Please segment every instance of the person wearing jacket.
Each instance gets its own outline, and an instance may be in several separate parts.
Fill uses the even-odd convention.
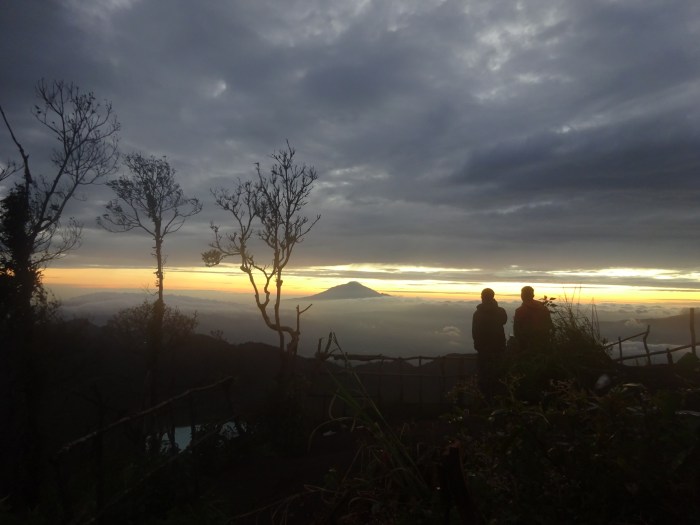
[[[504,327],[507,321],[506,311],[500,307],[495,299],[495,292],[490,288],[485,288],[481,293],[481,302],[474,313],[472,321],[472,335],[474,343],[474,347],[477,352],[477,376],[479,387],[483,394],[490,398],[497,386],[503,357],[506,347],[506,341]]]
[[[534,289],[530,286],[524,286],[521,291],[522,305],[516,309],[514,316],[513,332],[518,344],[519,351],[528,352],[546,349],[549,345],[553,324],[551,319],[551,315],[547,307],[541,302],[534,299]]]

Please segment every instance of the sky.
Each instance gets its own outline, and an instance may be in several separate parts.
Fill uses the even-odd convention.
[[[202,199],[204,210],[166,240],[166,289],[242,291],[248,286],[235,265],[205,269],[200,256],[211,240],[210,221],[225,229],[231,220],[214,205],[210,191],[254,176],[256,161],[264,171],[271,165],[270,154],[291,143],[298,162],[314,166],[319,176],[305,212],[322,218],[295,252],[285,283],[291,293],[314,292],[352,280],[394,295],[474,297],[483,286],[493,286],[498,296],[516,297],[521,285],[534,284],[537,294],[579,294],[587,300],[676,302],[691,305],[700,300],[700,104],[700,4],[696,0],[524,1],[219,0],[12,0],[4,2],[0,19],[0,103],[36,169],[45,169],[50,139],[31,116],[36,82],[42,78],[68,80],[112,103],[121,124],[120,151],[167,157],[187,195]],[[153,288],[151,239],[140,233],[114,234],[101,229],[95,221],[112,195],[105,185],[90,187],[66,212],[83,223],[82,245],[46,270],[45,283],[63,291],[76,287]],[[0,132],[0,163],[19,158],[4,128]],[[4,181],[0,196],[12,185]]]

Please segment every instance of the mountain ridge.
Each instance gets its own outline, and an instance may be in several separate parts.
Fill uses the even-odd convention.
[[[332,287],[322,292],[313,295],[300,298],[306,300],[329,300],[352,299],[359,299],[381,297],[390,297],[390,294],[381,293],[363,285],[357,281],[351,281],[345,284]]]

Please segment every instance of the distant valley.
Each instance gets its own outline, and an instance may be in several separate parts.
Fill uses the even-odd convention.
[[[294,319],[296,306],[314,305],[301,317],[302,337],[300,355],[314,355],[320,339],[326,338],[331,331],[335,332],[343,350],[350,353],[381,354],[395,356],[437,355],[473,352],[471,336],[471,320],[477,301],[441,301],[396,297],[380,293],[356,282],[351,282],[311,296],[283,300],[283,317],[291,323]],[[230,343],[260,342],[276,345],[276,335],[264,325],[251,294],[232,295],[224,300],[166,293],[166,304],[188,315],[196,313],[198,321],[197,332],[207,334],[218,331]],[[645,310],[628,312],[623,306],[607,305],[599,309],[601,335],[610,341],[644,331],[647,324],[651,325],[650,344],[660,347],[685,345],[690,342],[689,319],[688,314],[664,315],[664,311]],[[64,300],[61,307],[64,318],[85,318],[98,325],[104,325],[118,310],[139,305],[149,296],[144,293],[123,293],[110,291],[87,294]],[[512,332],[512,316],[519,303],[503,302],[509,318],[505,334]],[[700,334],[700,323],[696,317],[696,333]]]

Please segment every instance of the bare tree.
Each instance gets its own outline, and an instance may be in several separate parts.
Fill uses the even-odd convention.
[[[150,344],[149,370],[150,382],[150,405],[154,405],[157,399],[156,382],[156,373],[158,358],[162,350],[164,303],[163,295],[164,285],[164,262],[163,246],[166,235],[179,231],[187,218],[201,212],[202,206],[198,199],[186,197],[182,189],[175,179],[175,170],[171,168],[166,158],[145,157],[141,154],[137,153],[126,156],[125,163],[131,173],[106,183],[118,197],[107,204],[107,212],[97,219],[98,223],[110,232],[124,232],[136,229],[141,229],[154,239],[153,255],[156,260],[156,281],[158,297],[153,308]]]
[[[258,162],[256,168],[257,179],[253,181],[239,181],[233,190],[218,189],[212,191],[217,205],[232,214],[235,226],[231,233],[223,234],[218,225],[211,224],[215,239],[210,245],[212,249],[202,254],[206,266],[218,265],[225,257],[237,257],[240,261],[240,268],[248,277],[254,291],[255,301],[267,326],[278,333],[280,350],[292,357],[297,353],[300,335],[300,317],[311,305],[303,309],[296,307],[296,324],[292,326],[282,323],[280,312],[284,271],[288,264],[296,245],[300,243],[320,218],[320,214],[311,220],[302,213],[317,177],[315,168],[294,163],[295,150],[287,143],[287,148],[270,155],[274,161],[269,176],[264,176]],[[265,263],[254,254],[251,244],[254,237],[259,238],[270,253],[270,257]],[[289,340],[285,348],[285,341],[288,336]]]
[[[0,115],[19,156],[18,163],[9,162],[0,172],[0,177],[14,183],[0,202],[0,336],[2,347],[0,367],[3,371],[3,382],[13,385],[4,404],[10,413],[1,417],[8,425],[9,444],[0,442],[0,462],[7,466],[0,476],[0,492],[11,495],[12,505],[33,506],[38,495],[42,452],[38,420],[42,383],[36,362],[38,353],[35,343],[37,324],[45,305],[41,274],[45,266],[79,244],[82,226],[72,218],[64,219],[64,210],[71,199],[82,198],[78,190],[117,170],[119,124],[109,102],[99,103],[92,92],[83,93],[77,86],[60,81],[48,82],[41,80],[36,87],[37,104],[32,111],[34,117],[57,143],[49,158],[50,171],[47,175],[34,173],[29,156],[1,105]]]
[[[162,250],[165,237],[169,234],[177,232],[188,218],[200,212],[203,206],[197,198],[188,198],[175,179],[175,170],[171,168],[166,158],[145,157],[138,153],[126,156],[125,163],[131,173],[106,183],[118,197],[107,204],[107,212],[97,219],[100,225],[111,232],[124,232],[140,228],[154,239],[154,255],[157,265],[156,273],[158,292],[158,300],[163,301],[164,257]]]
[[[10,161],[0,168],[0,182],[8,178],[18,170],[16,163]]]
[[[24,317],[30,314],[32,297],[40,286],[41,272],[49,262],[61,256],[80,243],[81,225],[71,217],[66,221],[62,220],[65,207],[71,199],[81,197],[77,192],[83,186],[89,185],[116,171],[118,157],[118,133],[120,126],[109,102],[99,103],[92,92],[83,93],[77,86],[59,81],[48,83],[42,79],[37,85],[36,92],[39,103],[32,108],[36,120],[43,125],[58,143],[49,157],[54,170],[48,175],[34,175],[29,160],[29,155],[16,135],[2,107],[0,114],[21,159],[18,164],[9,163],[3,170],[3,177],[10,177],[16,173],[21,173],[21,177],[0,203],[0,272],[4,278],[12,283],[14,311]]]

